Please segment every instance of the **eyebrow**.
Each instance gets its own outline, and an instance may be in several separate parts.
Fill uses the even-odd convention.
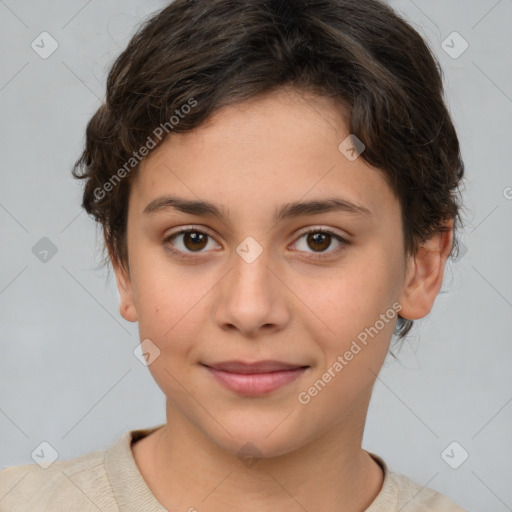
[[[338,211],[365,216],[371,216],[372,212],[368,208],[345,199],[336,197],[329,197],[324,199],[313,200],[302,202],[293,202],[283,204],[274,214],[274,222],[278,223],[285,219],[301,216],[310,216],[325,213]],[[225,222],[229,219],[222,206],[218,206],[214,203],[202,200],[191,200],[168,195],[158,197],[150,202],[143,211],[144,214],[148,215],[172,209],[185,213],[200,216],[213,216]]]

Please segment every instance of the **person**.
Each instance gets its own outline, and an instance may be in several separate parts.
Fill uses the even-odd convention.
[[[362,437],[372,390],[395,335],[403,342],[415,321],[428,315],[441,288],[446,260],[456,252],[461,203],[458,192],[465,173],[457,136],[443,97],[442,72],[429,46],[411,26],[387,5],[377,0],[246,1],[232,0],[176,0],[144,22],[109,71],[106,99],[87,124],[85,148],[72,173],[84,182],[83,206],[104,228],[104,264],[112,264],[120,297],[120,313],[127,321],[138,322],[141,356],[166,398],[166,423],[127,432],[112,446],[42,468],[36,464],[9,467],[0,473],[0,511],[138,511],[177,510],[214,512],[227,510],[268,511],[463,511],[453,500],[390,469],[379,455],[362,449]]]

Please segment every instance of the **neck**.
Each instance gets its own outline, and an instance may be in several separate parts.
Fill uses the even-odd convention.
[[[165,507],[171,510],[204,511],[213,512],[237,509],[248,511],[314,510],[354,512],[364,510],[372,503],[382,487],[383,475],[381,468],[361,447],[367,407],[360,408],[363,412],[345,419],[313,441],[289,453],[274,457],[244,460],[240,457],[221,448],[189,422],[167,402],[167,424],[133,446],[134,457],[141,472],[156,499]]]

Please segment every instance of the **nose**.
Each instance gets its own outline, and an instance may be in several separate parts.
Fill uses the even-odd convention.
[[[269,251],[264,250],[254,261],[249,262],[237,254],[234,255],[232,268],[223,280],[217,291],[218,295],[216,300],[214,313],[217,325],[224,330],[237,330],[246,337],[255,337],[260,332],[267,336],[271,331],[278,331],[285,328],[290,320],[290,311],[289,306],[290,292],[284,283],[285,279],[270,261],[268,255]]]

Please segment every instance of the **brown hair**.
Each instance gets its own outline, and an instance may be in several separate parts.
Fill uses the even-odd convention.
[[[405,255],[414,255],[420,243],[436,232],[445,231],[444,221],[454,218],[454,232],[461,222],[457,192],[464,173],[458,139],[443,97],[442,70],[425,41],[407,22],[379,0],[176,0],[168,6],[145,21],[113,65],[108,76],[106,99],[87,124],[85,147],[73,170],[73,177],[85,180],[82,207],[102,225],[106,250],[105,265],[111,259],[128,268],[126,229],[129,189],[142,154],[159,145],[168,133],[191,131],[222,106],[239,102],[286,85],[330,98],[338,105],[346,105],[350,116],[349,130],[367,146],[361,155],[369,164],[382,170],[401,205]],[[410,331],[413,321],[398,316],[395,332],[401,339]],[[455,233],[452,252],[458,245]]]

